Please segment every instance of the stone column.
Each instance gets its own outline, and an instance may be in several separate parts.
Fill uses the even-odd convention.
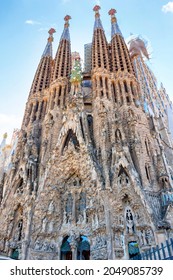
[[[119,88],[117,83],[114,83],[116,94],[117,100],[117,104],[120,104],[121,100],[120,102],[120,93]]]
[[[130,86],[129,82],[127,82],[127,86],[129,99],[130,103],[134,102],[133,101],[133,98]]]
[[[44,117],[46,113],[47,105],[47,100],[44,100],[43,110],[42,113],[42,117]]]
[[[73,195],[73,202],[72,215],[72,222],[75,223],[76,223],[76,192],[74,191],[72,195]]]
[[[112,239],[113,232],[112,234],[111,219],[111,215],[109,207],[108,194],[107,196],[105,192],[104,205],[105,211],[106,230],[107,236],[107,247],[108,259],[113,259],[113,239],[112,241],[113,237]]]
[[[31,124],[32,123],[35,115],[36,103],[34,103],[32,109],[30,120]]]
[[[28,125],[30,121],[30,117],[32,112],[33,104],[30,104],[26,114],[25,117],[24,121],[23,122],[24,125],[27,126],[28,126]]]
[[[30,242],[31,227],[32,225],[33,212],[33,208],[31,205],[30,208],[28,212],[27,224],[25,234],[25,239],[22,243],[22,248],[21,259],[25,260],[28,259],[28,253]]]
[[[52,102],[54,98],[54,94],[52,90],[50,93],[49,102],[48,107],[50,111],[52,107]]]
[[[75,243],[71,244],[70,245],[72,253],[72,260],[77,260],[77,247]]]
[[[112,94],[111,81],[109,78],[107,82],[108,84],[108,96],[109,100],[114,100],[114,98]]]
[[[62,109],[64,105],[64,101],[65,89],[65,85],[62,85],[61,92],[60,102],[60,106]]]
[[[93,78],[92,83],[93,96],[95,99],[96,95],[96,78]]]
[[[133,86],[134,93],[135,99],[138,99],[139,101],[139,97],[137,87],[136,85],[132,84]]]
[[[104,97],[108,96],[106,94],[107,91],[106,88],[105,77],[102,77],[103,90],[104,96]]]
[[[42,103],[44,101],[40,101],[39,104],[37,114],[37,119],[38,121],[41,117],[41,111],[43,106]]]
[[[97,83],[96,92],[96,97],[100,96],[99,95],[100,89],[100,84],[99,86],[100,80],[99,82],[99,77],[97,75],[96,79]]]
[[[122,81],[120,81],[121,91],[120,95],[121,94],[122,95],[123,103],[124,104],[126,105],[127,104],[125,92],[124,87],[124,85]]]
[[[55,106],[58,106],[59,92],[59,84],[56,89],[55,102]]]

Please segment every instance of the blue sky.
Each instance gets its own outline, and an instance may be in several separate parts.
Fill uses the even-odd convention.
[[[136,34],[140,34],[148,38],[151,43],[153,51],[152,58],[150,62],[150,66],[160,83],[162,81],[171,99],[173,100],[173,1],[163,0],[102,0],[98,1],[92,0],[7,0],[1,2],[0,17],[0,32],[1,36],[0,57],[0,140],[3,133],[7,131],[10,139],[14,127],[20,128],[28,95],[35,72],[41,56],[47,41],[47,32],[51,26],[57,30],[54,36],[54,40],[53,47],[55,55],[63,28],[64,23],[63,19],[66,14],[71,15],[70,30],[72,47],[72,51],[79,51],[83,58],[83,44],[91,42],[92,38],[94,19],[93,6],[98,3],[101,7],[101,18],[108,40],[110,40],[110,19],[108,15],[109,8],[115,8],[118,12],[117,16],[120,28],[125,38],[129,37],[130,33]]]

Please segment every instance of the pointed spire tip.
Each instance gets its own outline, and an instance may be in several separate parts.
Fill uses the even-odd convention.
[[[52,28],[47,32],[51,35],[54,35],[52,34],[56,32],[57,31],[53,28]]]
[[[116,16],[114,15],[118,12],[116,10],[112,8],[113,9],[110,9],[108,13],[111,17],[111,22],[113,23],[117,22]]]
[[[71,16],[70,15],[66,15],[64,18],[65,24],[64,23],[64,28],[68,28],[69,26],[69,21],[71,18]]]
[[[108,14],[112,16],[116,14],[118,12],[116,10],[112,8],[112,9],[109,10]]]
[[[112,28],[111,35],[112,33],[112,38],[117,34],[122,36],[122,34],[118,25],[116,16],[114,15],[118,12],[116,10],[112,8],[113,9],[110,9],[108,13],[111,17]]]
[[[71,18],[71,16],[70,15],[66,15],[64,18],[65,23],[64,26],[64,30],[61,37],[61,40],[66,39],[64,40],[70,41],[69,26],[69,21]]]
[[[99,9],[100,11],[101,7],[98,5],[97,5],[95,6],[94,6],[93,10],[95,13],[95,19],[94,30],[99,29],[103,29],[100,17]]]
[[[93,9],[93,11],[97,12],[102,8],[98,5],[95,5]]]
[[[70,15],[66,15],[64,18],[65,22],[69,22],[70,19],[72,19]]]
[[[100,18],[100,15],[99,10],[102,8],[98,5],[95,5],[93,9],[93,10],[95,13],[95,18]]]

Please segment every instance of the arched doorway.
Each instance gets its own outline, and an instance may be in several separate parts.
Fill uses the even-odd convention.
[[[61,260],[72,260],[72,253],[70,245],[70,240],[69,236],[66,236],[63,240],[61,247]]]
[[[11,254],[11,258],[17,260],[19,259],[19,252],[17,248],[13,249]]]
[[[87,237],[82,235],[81,237],[80,235],[80,239],[78,243],[77,252],[77,259],[80,260],[90,260],[90,245]]]
[[[138,243],[136,241],[132,241],[128,243],[128,249],[129,255],[129,259],[134,259],[132,258],[138,259],[138,257],[137,257],[140,253]]]

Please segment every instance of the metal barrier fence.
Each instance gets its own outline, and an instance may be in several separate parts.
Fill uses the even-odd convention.
[[[168,241],[167,239],[166,242],[156,246],[155,248],[153,247],[150,249],[146,251],[131,258],[129,259],[132,260],[173,260],[173,240],[171,237]]]

